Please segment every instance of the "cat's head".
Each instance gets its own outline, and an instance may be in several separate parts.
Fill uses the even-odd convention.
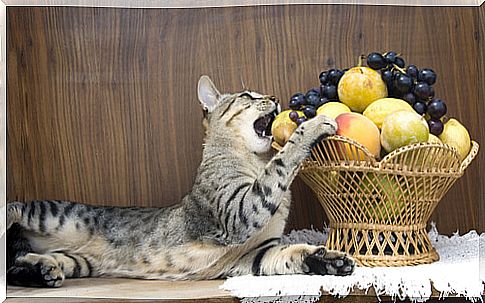
[[[275,117],[281,110],[278,100],[274,96],[264,95],[246,90],[242,92],[230,94],[221,94],[208,76],[202,76],[199,81],[198,86],[198,97],[204,109],[204,126],[208,135],[217,134],[225,135],[234,140],[241,139],[247,148],[251,151],[258,153],[262,153],[266,152],[270,149],[272,140],[271,127]]]

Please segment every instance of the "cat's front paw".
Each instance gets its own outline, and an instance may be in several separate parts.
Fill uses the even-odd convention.
[[[312,147],[323,139],[330,136],[335,135],[338,127],[335,120],[323,115],[318,115],[313,118],[303,123],[299,126],[295,132],[298,135],[303,136],[302,141],[311,149]]]
[[[345,253],[338,251],[328,250],[324,247],[318,247],[316,251],[312,254],[308,255],[304,260],[305,264],[308,268],[307,274],[328,275],[336,275],[340,276],[349,275],[353,272],[355,265],[355,261]]]
[[[330,136],[335,135],[338,127],[336,121],[333,119],[323,115],[318,115],[306,122],[308,126],[315,130],[315,134],[317,137],[317,139],[321,139]]]

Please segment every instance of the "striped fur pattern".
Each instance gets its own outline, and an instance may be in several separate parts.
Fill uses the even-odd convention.
[[[249,91],[233,94],[220,94],[208,77],[202,76],[198,85],[199,98],[205,112],[206,137],[203,152],[203,158],[192,189],[179,204],[164,208],[102,207],[64,201],[51,201],[13,202],[8,204],[7,216],[8,266],[7,279],[10,284],[46,287],[60,287],[66,278],[107,276],[171,280],[212,279],[238,275],[319,274],[348,275],[353,271],[354,261],[343,253],[329,250],[322,246],[280,244],[279,240],[283,232],[289,212],[291,197],[289,188],[303,160],[308,156],[312,145],[323,136],[333,135],[336,130],[336,122],[321,115],[299,126],[286,145],[280,152],[273,154],[270,147],[271,141],[270,129],[273,118],[280,110],[276,98]]]

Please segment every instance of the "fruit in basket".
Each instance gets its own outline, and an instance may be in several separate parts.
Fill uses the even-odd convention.
[[[364,209],[367,216],[381,222],[389,217],[394,218],[399,216],[405,208],[405,204],[401,199],[401,188],[399,183],[392,175],[382,174],[367,173],[366,176],[359,185],[359,190],[369,195],[375,195],[376,199],[368,202],[367,204],[360,206]]]
[[[444,124],[444,128],[443,131],[439,137],[442,142],[456,148],[461,160],[463,161],[469,153],[471,146],[470,136],[466,128],[457,120],[452,118]]]
[[[431,133],[430,132],[429,137],[427,142],[434,143],[442,143],[440,144],[444,143],[436,136]]]
[[[444,101],[440,99],[433,99],[428,103],[427,108],[427,114],[431,117],[429,118],[439,119],[445,115],[447,111],[447,107]]]
[[[415,110],[405,101],[400,99],[394,98],[383,98],[375,101],[370,104],[365,110],[362,114],[375,123],[378,128],[381,129],[382,123],[386,117],[388,115],[394,112],[402,110],[413,112]]]
[[[319,107],[316,113],[318,115],[324,115],[333,119],[334,119],[339,115],[343,113],[350,112],[352,112],[350,108],[344,104],[340,102],[328,102]]]
[[[351,112],[349,113],[343,113],[336,117],[336,121],[338,126],[337,135],[343,136],[351,139],[361,144],[367,148],[369,152],[377,158],[380,154],[381,147],[378,127],[369,119],[363,115],[355,112]],[[346,144],[341,143],[340,147],[342,147],[340,151],[342,154],[343,158],[351,160],[365,160],[365,154],[361,151],[355,152],[355,150]]]
[[[384,68],[387,67],[387,63],[383,55],[379,53],[373,52],[367,56],[367,65],[371,68],[375,70],[379,70]]]
[[[390,114],[385,118],[382,124],[381,133],[380,137],[382,146],[388,153],[398,148],[411,144],[428,141],[429,133],[428,125],[425,119],[416,113],[407,111],[399,111]]]
[[[442,121],[438,119],[431,118],[427,120],[427,121],[430,132],[430,134],[436,135],[440,135],[443,131],[444,129],[444,125]]]
[[[387,96],[387,90],[386,85],[382,79],[380,73],[368,67],[353,67],[346,72],[341,78],[338,84],[338,96],[340,101],[356,112],[363,112],[367,106],[376,100],[383,98]]]
[[[276,116],[275,120],[273,122],[271,130],[274,139],[281,147],[285,144],[297,127],[297,123],[292,120],[293,113],[296,113],[299,117],[296,118],[303,117],[303,113],[301,111],[285,110]]]

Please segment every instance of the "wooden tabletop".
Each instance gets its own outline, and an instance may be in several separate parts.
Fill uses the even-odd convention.
[[[71,303],[94,302],[110,303],[115,302],[134,302],[138,303],[149,302],[175,302],[179,303],[194,302],[214,303],[219,302],[240,302],[237,298],[233,297],[230,293],[219,288],[225,280],[199,281],[180,281],[176,282],[113,278],[84,278],[82,279],[69,279],[65,281],[63,287],[57,288],[31,288],[12,286],[7,286],[7,303],[33,302],[38,303],[48,303],[67,302]],[[318,302],[378,302],[377,298],[372,288],[367,292],[356,290],[345,298],[336,298],[330,295],[323,295]],[[441,299],[439,302],[464,302],[463,298],[450,298],[445,300]],[[431,302],[438,302],[439,295],[435,290]],[[390,297],[380,297],[383,302],[392,301]]]
[[[164,299],[169,300],[192,299],[222,298],[226,299],[231,297],[229,292],[219,289],[219,286],[223,284],[224,280],[200,281],[179,281],[175,282],[154,280],[122,279],[118,278],[85,278],[81,279],[67,279],[62,287],[58,288],[31,288],[12,286],[7,286],[7,296],[11,298],[18,297],[57,298],[72,298],[123,299]]]

